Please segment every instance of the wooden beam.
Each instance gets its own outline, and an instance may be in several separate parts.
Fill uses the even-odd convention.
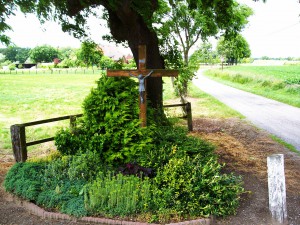
[[[139,62],[138,69],[146,69],[146,45],[139,45],[138,48],[138,52]]]
[[[165,77],[163,76],[172,77],[177,77],[179,73],[178,71],[172,70],[156,69],[150,70],[152,69],[144,69],[142,70],[107,70],[107,76],[112,77],[129,77],[129,75],[130,73],[136,76],[140,75],[138,74],[146,75],[152,71],[151,77]]]

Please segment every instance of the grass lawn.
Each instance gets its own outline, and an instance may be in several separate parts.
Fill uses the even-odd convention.
[[[66,74],[62,75],[58,74],[48,74],[20,75],[7,75],[0,74],[0,147],[1,151],[10,151],[11,147],[9,127],[14,124],[27,122],[51,118],[68,115],[77,114],[82,112],[81,107],[82,102],[85,97],[89,93],[91,88],[95,85],[95,81],[100,77],[100,74],[89,75],[75,74]],[[63,122],[53,122],[55,123],[50,123],[45,126],[40,125],[26,128],[27,138],[28,141],[52,136],[55,132],[57,127],[62,126]]]
[[[81,105],[83,100],[89,93],[92,87],[95,86],[95,82],[100,76],[100,74],[55,74],[50,74],[38,73],[36,74],[0,74],[0,150],[5,153],[11,151],[10,130],[10,125],[63,116],[82,113]],[[199,117],[223,118],[234,117],[241,117],[241,115],[200,90],[191,84],[189,101],[190,100],[192,104],[192,112],[194,118]],[[64,122],[55,122],[26,128],[27,141],[31,141],[48,137],[53,136],[60,126],[68,126],[68,121]],[[164,104],[180,103],[180,100],[174,94],[172,83],[170,78],[164,78]],[[166,113],[171,116],[181,116],[182,112],[180,108],[176,108],[166,109]],[[40,150],[49,147],[54,147],[50,144],[46,143],[41,145],[28,147],[28,150]]]
[[[292,65],[288,66],[234,66],[226,68],[222,71],[219,69],[206,71],[206,75],[221,82],[234,87],[279,101],[293,106],[300,107],[300,66],[296,65]]]

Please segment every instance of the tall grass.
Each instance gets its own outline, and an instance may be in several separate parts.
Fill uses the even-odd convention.
[[[294,65],[290,66],[235,66],[227,68],[222,71],[218,69],[216,70],[208,70],[205,74],[210,77],[228,85],[250,92],[272,99],[288,104],[293,106],[300,107],[300,66]]]

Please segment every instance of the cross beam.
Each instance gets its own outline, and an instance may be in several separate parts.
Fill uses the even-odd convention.
[[[147,107],[146,96],[147,92],[146,85],[147,77],[151,76],[152,77],[161,77],[165,76],[172,77],[177,77],[179,72],[176,70],[153,69],[146,69],[146,46],[144,45],[140,45],[139,48],[139,54],[138,52],[139,60],[139,65],[137,70],[107,70],[107,76],[112,77],[129,77],[131,76],[137,78],[139,81],[139,85],[140,99],[139,97],[140,114],[141,126],[144,127],[147,125],[147,114],[146,116]]]

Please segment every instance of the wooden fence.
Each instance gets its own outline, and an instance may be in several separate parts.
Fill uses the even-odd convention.
[[[172,107],[185,107],[185,111],[187,115],[183,118],[187,119],[187,123],[188,129],[189,131],[193,131],[192,118],[192,114],[191,103],[189,102],[185,103],[179,104],[168,105],[164,105],[163,107],[165,108]]]
[[[0,74],[8,74],[12,75],[17,74],[21,75],[24,74],[32,75],[39,74],[39,75],[44,74],[87,74],[85,75],[92,74],[100,74],[102,70],[100,69],[93,69],[79,68],[73,69],[75,68],[55,68],[53,69],[26,69],[8,70],[1,70],[0,68]]]
[[[17,124],[10,126],[12,144],[12,148],[15,160],[18,162],[25,162],[27,159],[27,147],[30,146],[35,145],[54,140],[54,137],[51,137],[43,139],[30,142],[26,142],[26,132],[25,128],[31,126],[48,123],[58,121],[66,120],[70,120],[70,128],[74,127],[76,119],[77,118],[82,116],[82,114],[78,114],[76,115],[72,115],[60,117],[49,119],[31,122],[21,124]]]
[[[82,114],[79,114],[75,115],[71,115],[60,117],[50,119],[42,120],[31,122],[21,124],[17,124],[10,126],[13,153],[16,161],[17,162],[25,162],[27,159],[27,147],[30,146],[40,144],[46,142],[53,141],[55,137],[51,137],[43,139],[30,142],[26,142],[26,127],[42,124],[59,121],[66,120],[70,120],[70,129],[74,128],[76,119],[82,116]],[[185,107],[185,109],[187,113],[186,119],[187,119],[188,130],[191,131],[193,130],[192,121],[191,102],[190,104],[189,102],[184,104],[166,105],[162,106],[165,108],[170,107]]]

